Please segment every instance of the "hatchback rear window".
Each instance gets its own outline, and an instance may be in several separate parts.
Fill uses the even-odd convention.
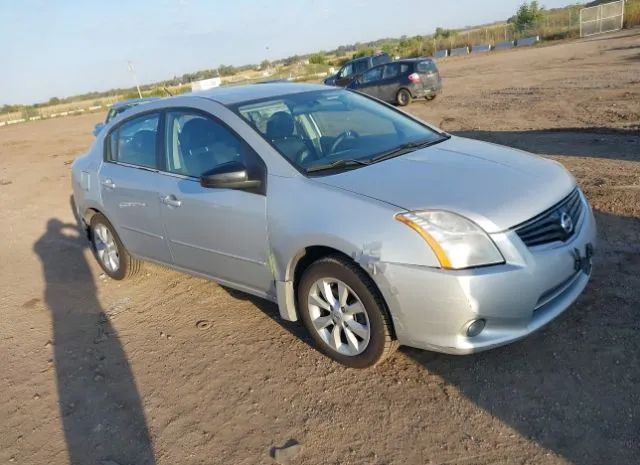
[[[422,61],[417,63],[417,71],[421,73],[437,72],[438,71],[436,66],[434,62],[430,61]]]

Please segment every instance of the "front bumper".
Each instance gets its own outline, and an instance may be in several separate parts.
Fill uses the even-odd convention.
[[[380,263],[380,272],[373,276],[391,311],[397,338],[402,345],[454,354],[467,354],[486,350],[518,340],[537,330],[565,311],[577,298],[588,284],[590,268],[576,269],[576,250],[584,256],[588,244],[595,247],[596,227],[592,211],[583,196],[585,206],[574,235],[568,242],[527,248],[513,230],[491,235],[505,258],[506,264],[458,271],[437,269],[392,263]],[[481,318],[486,320],[485,329],[476,337],[467,337],[466,328],[469,322]]]

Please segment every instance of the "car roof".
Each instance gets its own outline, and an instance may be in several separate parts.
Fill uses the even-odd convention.
[[[313,84],[286,83],[275,82],[256,85],[251,84],[245,85],[222,87],[192,93],[187,95],[206,98],[217,102],[226,106],[250,101],[282,96],[312,91],[337,89],[335,87]]]
[[[161,98],[159,97],[148,97],[144,98],[140,98],[124,100],[116,102],[112,105],[112,108],[116,108],[125,107],[131,106],[158,100]]]
[[[374,54],[373,55],[369,55],[352,59],[344,63],[345,65],[349,63],[357,62],[358,61],[369,60],[369,59],[381,56],[385,56],[390,57],[388,53],[384,52],[380,53]]]
[[[432,61],[431,58],[427,57],[416,57],[412,58],[407,58],[399,59],[385,64],[400,63],[415,63],[425,61]]]

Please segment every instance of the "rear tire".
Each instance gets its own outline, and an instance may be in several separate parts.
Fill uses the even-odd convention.
[[[410,104],[412,100],[412,97],[410,92],[406,89],[401,89],[397,92],[396,97],[396,103],[400,106],[406,106]]]
[[[107,275],[113,279],[118,280],[133,276],[139,272],[142,266],[142,261],[131,256],[126,250],[115,230],[105,216],[100,213],[96,213],[91,219],[90,224],[90,235],[93,254],[103,270]]]
[[[351,368],[366,368],[379,364],[396,350],[398,343],[394,339],[391,319],[381,295],[370,277],[354,263],[339,255],[333,255],[321,259],[309,266],[302,275],[297,291],[298,308],[301,319],[319,351],[336,361]],[[328,291],[331,295],[325,298]]]

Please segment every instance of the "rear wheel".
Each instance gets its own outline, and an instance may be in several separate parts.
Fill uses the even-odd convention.
[[[388,357],[397,347],[397,342],[393,339],[391,320],[381,296],[369,276],[355,264],[340,256],[330,256],[313,263],[304,273],[299,283],[297,298],[301,319],[320,351],[344,365],[354,368],[364,368],[376,365]]]
[[[104,215],[97,213],[91,218],[90,227],[92,248],[94,255],[104,272],[113,279],[120,280],[134,275],[140,270],[142,262],[129,254],[124,247],[114,228]]]
[[[398,105],[403,106],[405,106],[411,103],[412,99],[411,93],[406,89],[400,89],[397,93],[396,97],[396,101]]]

